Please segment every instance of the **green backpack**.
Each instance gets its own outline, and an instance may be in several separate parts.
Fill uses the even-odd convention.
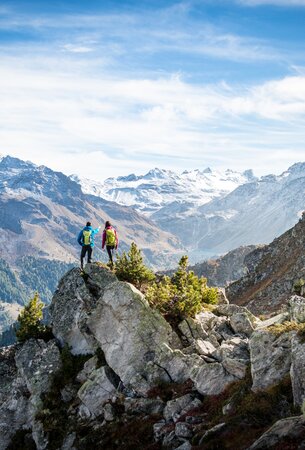
[[[116,244],[116,238],[114,229],[108,228],[104,231],[106,231],[106,245],[111,246],[115,246]]]
[[[86,245],[90,245],[92,242],[92,237],[91,239],[92,231],[90,230],[83,230],[83,244]]]

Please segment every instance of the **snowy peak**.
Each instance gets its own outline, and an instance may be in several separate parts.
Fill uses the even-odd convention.
[[[131,174],[127,176],[106,179],[103,183],[95,182],[87,179],[83,179],[73,176],[71,178],[80,184],[84,193],[96,195],[123,205],[134,207],[138,211],[150,215],[171,204],[176,207],[178,203],[184,203],[196,208],[216,198],[222,197],[243,184],[256,179],[251,170],[246,171],[243,173],[231,170],[221,171],[214,171],[209,167],[202,170],[197,169],[183,172],[178,174],[170,170],[155,168],[151,170],[144,175],[139,175]]]

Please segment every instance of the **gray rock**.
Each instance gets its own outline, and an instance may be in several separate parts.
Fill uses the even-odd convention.
[[[181,412],[182,411],[186,409],[189,405],[191,405],[194,399],[193,395],[189,394],[187,394],[183,396],[167,402],[165,407],[164,410],[163,415],[167,423],[168,422],[172,420],[177,419]]]
[[[74,450],[74,447],[73,447],[76,437],[76,433],[74,432],[69,434],[64,438],[64,440],[62,446],[60,450]]]
[[[257,391],[265,389],[279,382],[288,374],[289,374],[291,362],[291,340],[295,332],[284,333],[279,336],[273,334],[267,331],[261,330],[253,333],[249,342],[250,348],[251,371],[253,381],[252,390]]]
[[[107,362],[126,386],[130,384],[137,390],[139,382],[139,374],[146,378],[147,372],[146,367],[149,362],[158,364],[161,359],[171,352],[169,346],[172,336],[171,327],[157,311],[151,309],[143,295],[135,288],[127,283],[117,281],[106,287],[102,296],[98,298],[95,311],[88,320],[88,326],[104,352]],[[148,387],[143,382],[144,390]],[[152,384],[157,381],[152,379]]]
[[[23,428],[26,429],[31,429],[31,407],[29,399],[29,393],[25,381],[20,377],[18,377],[14,359],[14,352],[8,351],[13,355],[8,354],[7,349],[0,349],[1,360],[0,365],[0,437],[0,450],[5,450],[9,444],[16,431]],[[7,360],[1,358],[6,358],[7,353]]]
[[[186,338],[190,344],[195,340],[199,339],[203,340],[207,339],[208,336],[202,325],[201,321],[196,319],[190,318],[188,318],[184,320],[178,326],[181,332]]]
[[[107,365],[93,371],[91,378],[84,383],[79,390],[77,394],[82,403],[87,407],[90,412],[92,416],[97,417],[103,413],[103,405],[110,400],[116,391],[115,386],[112,384],[110,375],[109,374],[109,369]]]
[[[59,350],[56,345],[55,340],[50,341],[46,343],[42,340],[29,339],[15,355],[16,364],[20,374],[25,381],[28,389],[30,393],[38,396],[48,391],[52,383],[54,375],[61,369],[61,359]]]
[[[249,318],[248,314],[244,312],[241,312],[237,313],[233,313],[230,319],[230,324],[233,330],[236,334],[241,333],[246,335],[247,336],[251,336],[254,330],[254,328],[250,319]]]
[[[39,421],[34,420],[32,424],[32,435],[36,445],[37,450],[45,450],[48,448],[49,444],[48,437],[46,433],[44,431],[43,424]]]
[[[302,415],[298,417],[293,417],[282,419],[278,421],[257,440],[252,444],[249,450],[257,450],[261,449],[264,450],[272,447],[276,445],[285,444],[285,440],[290,438],[296,441],[300,444],[305,441],[305,419]]]
[[[161,345],[160,348],[161,351],[159,357],[157,364],[151,362],[151,363],[147,365],[147,378],[151,384],[155,384],[155,382],[161,379],[167,382],[172,381],[181,383],[189,379],[193,367],[200,366],[203,362],[202,358],[196,354],[185,355],[181,350],[175,349],[173,350],[166,345]],[[150,367],[150,374],[148,368]]]
[[[214,325],[215,325],[215,318],[217,321],[217,317],[212,313],[208,311],[201,311],[203,312],[198,313],[195,318],[196,322],[200,324],[203,330],[208,333],[212,330]],[[205,339],[205,337],[202,337],[202,339]],[[200,336],[197,337],[200,338]]]
[[[129,414],[162,414],[165,406],[165,403],[160,399],[137,398],[125,398],[124,402],[125,412]]]
[[[231,339],[222,343],[222,345],[214,352],[212,356],[220,362],[221,362],[226,371],[237,378],[241,379],[245,377],[246,371],[250,360],[249,355],[248,344],[247,340],[243,339],[239,337],[235,337]]]
[[[162,444],[165,448],[174,449],[181,445],[181,438],[178,438],[175,433],[175,431],[172,431],[166,434],[165,435],[163,439]]]
[[[190,368],[195,362],[193,355],[185,355],[176,348],[171,348],[180,340],[165,320],[157,311],[150,308],[144,296],[138,290],[128,283],[118,281],[115,276],[105,269],[96,264],[89,264],[86,268],[86,274],[83,280],[78,270],[71,270],[62,280],[53,298],[51,306],[51,316],[55,335],[62,343],[66,343],[72,347],[74,353],[92,353],[98,345],[103,351],[108,364],[120,378],[125,387],[129,389],[135,389],[140,394],[145,395],[150,388],[160,380],[184,382],[189,376]],[[83,379],[88,375],[84,373],[79,375]]]
[[[176,449],[174,450],[191,450],[192,448],[192,446],[190,442],[188,441],[186,441],[182,444],[178,446],[180,447],[176,447]]]
[[[78,415],[81,420],[87,420],[91,418],[91,413],[88,407],[83,404],[81,404],[78,408]]]
[[[214,435],[219,433],[219,431],[225,428],[226,424],[225,423],[221,423],[214,426],[214,427],[206,431],[202,437],[199,442],[199,445],[203,445],[206,440],[210,438]]]
[[[107,403],[103,408],[104,418],[107,422],[111,422],[115,420],[115,412],[113,406],[109,403]]]
[[[291,315],[291,320],[292,320],[298,323],[304,323],[305,321],[305,298],[297,295],[291,296],[288,302],[290,315]]]
[[[290,315],[288,312],[284,312],[274,316],[269,319],[261,321],[257,324],[256,328],[257,330],[267,328],[274,325],[280,324],[290,319]]]
[[[83,383],[88,379],[90,375],[96,368],[98,362],[98,358],[95,356],[91,358],[84,364],[84,365],[83,369],[79,372],[76,378],[77,381],[81,383]]]
[[[74,354],[93,354],[97,348],[97,343],[87,325],[88,318],[93,312],[95,305],[95,299],[84,279],[80,274],[80,270],[75,268],[68,272],[61,280],[57,290],[54,295],[49,309],[50,315],[50,321],[54,336],[60,341],[62,345],[68,344]],[[116,277],[105,269],[103,272],[104,280],[101,285],[115,281]],[[89,270],[90,265],[87,265],[85,270]]]
[[[177,437],[184,438],[191,438],[193,434],[191,429],[190,425],[184,422],[177,422],[175,426],[175,433]]]
[[[221,363],[205,363],[200,367],[194,368],[191,377],[195,384],[196,389],[203,395],[215,395],[219,394],[224,391],[229,384],[238,379],[226,371]]]
[[[229,301],[226,296],[225,289],[225,288],[218,287],[217,289],[218,293],[218,305],[227,304],[229,304]]]
[[[77,391],[77,388],[74,386],[70,384],[68,384],[62,389],[61,390],[61,397],[63,402],[66,403],[70,402],[76,395]]]
[[[251,322],[255,322],[258,319],[245,307],[234,304],[220,304],[222,305],[218,305],[215,309],[215,313],[225,316],[230,317],[235,314],[244,313],[248,316],[251,321]]]
[[[300,406],[302,405],[305,399],[305,343],[303,339],[296,335],[292,338],[291,347],[291,357],[292,361],[290,372],[294,400],[294,404]]]
[[[166,433],[166,431],[165,427],[166,423],[165,420],[163,420],[158,422],[153,425],[153,429],[154,437],[155,441],[159,441],[162,440]]]

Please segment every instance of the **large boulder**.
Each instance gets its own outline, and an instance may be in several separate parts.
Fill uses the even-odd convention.
[[[291,320],[292,320],[298,323],[304,323],[305,321],[305,298],[301,296],[295,295],[291,297],[290,298],[288,302],[289,311],[291,316]]]
[[[292,338],[291,347],[291,362],[292,362],[290,371],[294,401],[294,405],[301,406],[305,400],[305,343],[304,338],[296,335]]]
[[[250,361],[248,344],[248,340],[237,336],[223,342],[219,348],[211,355],[220,362],[221,362],[225,370],[230,374],[234,376],[239,379],[244,378]]]
[[[305,439],[305,418],[302,416],[295,417],[291,417],[279,420],[257,440],[254,442],[248,450],[263,450],[271,448],[293,448],[298,449],[305,448],[298,445],[304,443]],[[288,447],[285,446],[290,443],[292,445]]]
[[[221,363],[215,362],[217,363],[206,363],[200,366],[193,369],[191,376],[191,378],[194,382],[196,388],[201,394],[206,395],[217,395],[224,391],[228,385],[234,381],[238,381],[238,378],[227,372]]]
[[[280,335],[279,336],[267,330],[260,330],[253,333],[249,342],[250,348],[251,371],[253,381],[252,390],[255,391],[263,390],[271,386],[280,382],[285,376],[289,374],[291,363],[291,340],[295,332],[287,332]]]
[[[56,291],[53,297],[52,302],[49,308],[50,322],[54,336],[60,341],[62,345],[68,344],[74,354],[93,354],[98,346],[94,338],[87,325],[87,321],[90,315],[94,310],[96,301],[95,294],[105,286],[106,282],[111,283],[117,279],[111,272],[104,270],[102,280],[99,279],[96,283],[97,287],[92,284],[88,274],[81,275],[80,269],[75,268],[70,271],[62,278]],[[93,273],[98,277],[98,270]],[[98,281],[101,284],[97,285]]]
[[[30,429],[31,425],[31,405],[29,399],[29,393],[25,381],[19,376],[15,362],[15,357],[16,347],[6,348],[0,349],[0,437],[0,450],[5,450],[9,444],[16,431],[20,429]]]
[[[53,380],[53,376],[61,369],[61,359],[59,350],[54,340],[49,341],[47,343],[40,339],[31,339],[26,341],[19,351],[16,354],[15,358],[17,367],[21,376],[25,381],[30,394],[39,396],[48,391],[51,386]]]
[[[73,269],[62,279],[52,301],[50,309],[51,320],[53,325],[53,332],[62,344],[68,344],[74,353],[94,353],[96,348],[102,349],[107,363],[118,376],[126,387],[130,386],[143,394],[154,384],[158,381],[185,381],[189,376],[191,361],[190,355],[185,355],[176,348],[179,341],[177,336],[161,314],[151,308],[142,293],[129,283],[119,281],[110,271],[95,263],[86,266],[85,272],[82,276],[78,269]]]
[[[82,402],[88,409],[93,417],[97,417],[103,413],[103,406],[112,398],[116,391],[115,381],[113,380],[112,371],[106,366],[104,366],[98,369],[97,369],[91,373],[90,378],[82,385],[77,394],[79,398]]]
[[[60,353],[55,341],[56,340],[52,340],[47,343],[40,339],[31,339],[26,341],[16,354],[15,359],[19,375],[25,383],[30,394],[30,407],[28,414],[32,431],[32,435],[36,445],[37,450],[44,450],[48,448],[48,435],[44,431],[42,423],[36,419],[36,416],[43,406],[42,395],[48,392],[52,385],[55,374],[58,373],[62,366]]]

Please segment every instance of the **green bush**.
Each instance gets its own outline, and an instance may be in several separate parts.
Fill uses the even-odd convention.
[[[148,284],[152,282],[155,278],[154,273],[144,265],[141,250],[137,248],[136,244],[132,242],[130,249],[128,253],[124,252],[122,255],[117,258],[115,265],[115,273],[119,280],[129,282],[135,285],[139,289]]]
[[[21,312],[18,317],[17,322],[17,326],[16,337],[19,342],[24,342],[28,339],[33,338],[48,338],[51,333],[50,329],[42,323],[43,314],[42,310],[44,305],[41,301],[37,292],[36,292],[34,296]]]
[[[293,288],[294,292],[298,295],[301,295],[302,289],[302,288],[305,284],[305,280],[302,278],[301,278],[295,282]]]
[[[172,277],[165,276],[157,283],[155,283],[147,289],[146,297],[150,304],[158,309],[161,313],[178,319],[182,319],[186,317],[193,317],[202,310],[204,304],[213,304],[217,303],[218,294],[216,288],[208,288],[206,278],[196,276],[193,271],[188,271],[188,256],[183,256],[180,261],[178,269]]]

